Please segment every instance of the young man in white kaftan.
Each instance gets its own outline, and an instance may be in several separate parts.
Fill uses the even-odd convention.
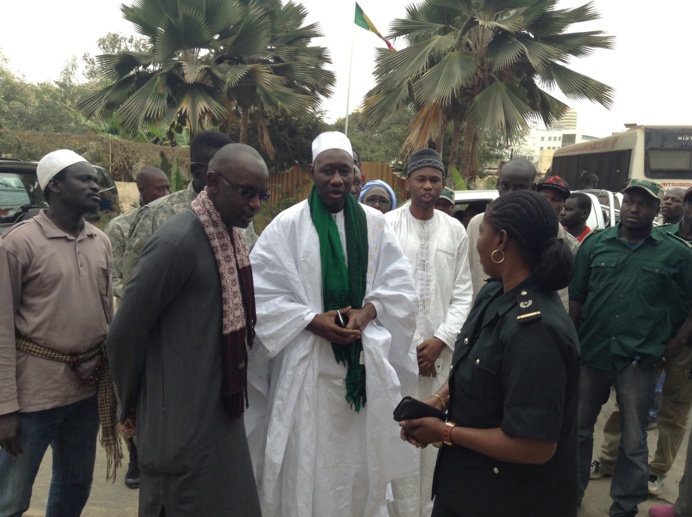
[[[420,375],[415,386],[406,394],[420,400],[428,399],[447,379],[456,337],[470,311],[472,292],[471,275],[468,260],[468,239],[463,225],[456,219],[434,208],[444,187],[445,170],[440,154],[430,149],[423,149],[411,155],[407,169],[406,189],[411,195],[411,206],[387,213],[385,218],[397,234],[405,255],[411,260],[414,280],[419,300],[419,308],[413,344],[417,351]],[[416,449],[420,462],[420,472],[412,478],[396,480],[392,484],[394,498],[393,512],[396,517],[408,517],[429,516],[432,511],[431,488],[437,453],[436,448]]]
[[[392,412],[401,398],[401,383],[415,381],[417,369],[411,343],[418,306],[409,265],[395,236],[379,211],[360,205],[350,193],[354,175],[351,143],[341,132],[322,133],[313,143],[313,162],[308,170],[315,183],[309,199],[281,212],[263,232],[251,254],[257,304],[257,342],[249,357],[250,408],[246,420],[264,517],[356,516],[387,517],[386,484],[393,479],[414,474],[415,456],[403,446]],[[336,324],[341,315],[344,327]]]

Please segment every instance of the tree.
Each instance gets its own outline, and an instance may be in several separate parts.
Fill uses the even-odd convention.
[[[97,40],[97,45],[102,54],[116,54],[127,51],[139,52],[142,53],[147,51],[148,47],[148,41],[146,38],[134,36],[125,36],[119,33],[110,32]],[[102,86],[106,86],[109,82],[100,69],[97,58],[88,53],[84,53],[82,58],[84,65],[84,76],[88,81],[93,82],[103,83]]]
[[[412,106],[417,114],[402,148],[409,150],[422,147],[431,139],[440,139],[449,123],[453,123],[452,153],[464,130],[460,170],[464,177],[473,179],[478,175],[477,148],[484,131],[491,135],[499,133],[508,144],[529,128],[528,120],[540,118],[548,127],[563,114],[568,106],[545,91],[542,87],[559,88],[568,98],[587,99],[611,107],[613,91],[606,85],[568,68],[569,59],[588,55],[598,48],[612,48],[612,39],[600,31],[566,32],[573,24],[599,19],[591,3],[574,9],[556,9],[557,0],[425,0],[419,5],[407,8],[407,18],[395,20],[390,37],[405,37],[410,46],[398,52],[379,50],[375,74],[378,82],[364,100],[364,116],[369,125],[377,126],[389,114],[404,106]],[[453,153],[450,162],[457,161]]]
[[[251,111],[255,110],[260,145],[272,156],[273,150],[263,115],[268,107],[292,114],[303,112],[318,105],[320,95],[330,95],[335,75],[321,67],[330,61],[324,48],[309,46],[310,39],[321,36],[315,25],[301,26],[307,14],[301,5],[290,2],[282,6],[279,0],[193,0],[183,3],[176,0],[142,0],[130,7],[122,6],[123,14],[150,43],[144,52],[128,51],[98,56],[99,67],[112,84],[80,102],[79,108],[88,117],[116,111],[127,129],[133,133],[145,125],[160,122],[170,126],[188,126],[192,135],[202,126],[233,123],[238,109],[241,120],[240,142],[246,142]]]
[[[88,131],[88,126],[85,120],[74,108],[77,99],[89,91],[89,85],[81,84],[76,81],[77,64],[75,58],[68,62],[61,72],[59,79],[53,83],[45,82],[37,84],[29,83],[11,71],[6,59],[0,53],[0,128],[5,129],[73,133],[84,133]]]

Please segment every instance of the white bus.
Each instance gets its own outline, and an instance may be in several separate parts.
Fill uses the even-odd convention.
[[[603,189],[615,192],[621,191],[630,179],[647,179],[657,182],[666,189],[674,187],[689,188],[692,184],[692,126],[634,126],[626,131],[612,136],[563,147],[555,151],[548,175],[557,175],[565,179],[572,190],[595,189]]]

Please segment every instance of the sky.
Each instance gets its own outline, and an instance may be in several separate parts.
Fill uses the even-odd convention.
[[[615,88],[615,101],[610,111],[600,105],[568,99],[556,92],[550,92],[578,111],[578,128],[588,134],[601,137],[623,129],[625,123],[692,125],[692,105],[685,100],[692,80],[692,68],[686,60],[692,13],[692,3],[681,0],[658,0],[655,9],[645,9],[624,0],[593,0],[602,19],[572,27],[573,31],[602,30],[615,38],[614,50],[597,50],[594,55],[573,61],[568,66]],[[123,19],[120,10],[121,0],[30,0],[18,1],[2,0],[3,27],[0,33],[0,51],[8,61],[10,69],[30,82],[53,81],[73,55],[79,60],[85,52],[97,54],[96,40],[109,32],[119,32],[126,35],[135,34],[133,26]],[[355,110],[374,83],[373,73],[376,50],[385,46],[377,36],[353,24],[355,3],[350,0],[302,0],[309,13],[308,22],[318,22],[325,37],[313,42],[329,49],[337,79],[334,96],[322,105],[330,121],[346,115],[348,97],[350,111]],[[359,0],[359,4],[381,33],[387,34],[394,19],[404,17],[409,0]],[[581,0],[560,0],[558,7],[575,7],[586,3]],[[405,41],[393,40],[395,48],[404,48]],[[349,75],[350,56],[353,64]]]

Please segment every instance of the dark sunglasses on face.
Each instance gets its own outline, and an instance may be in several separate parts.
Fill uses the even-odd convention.
[[[222,175],[215,171],[209,171],[213,172],[225,182],[232,187],[236,189],[239,193],[242,199],[246,200],[250,200],[257,196],[260,201],[265,201],[271,196],[270,192],[266,191],[262,192],[258,192],[252,189],[246,187],[242,187],[231,182]]]

